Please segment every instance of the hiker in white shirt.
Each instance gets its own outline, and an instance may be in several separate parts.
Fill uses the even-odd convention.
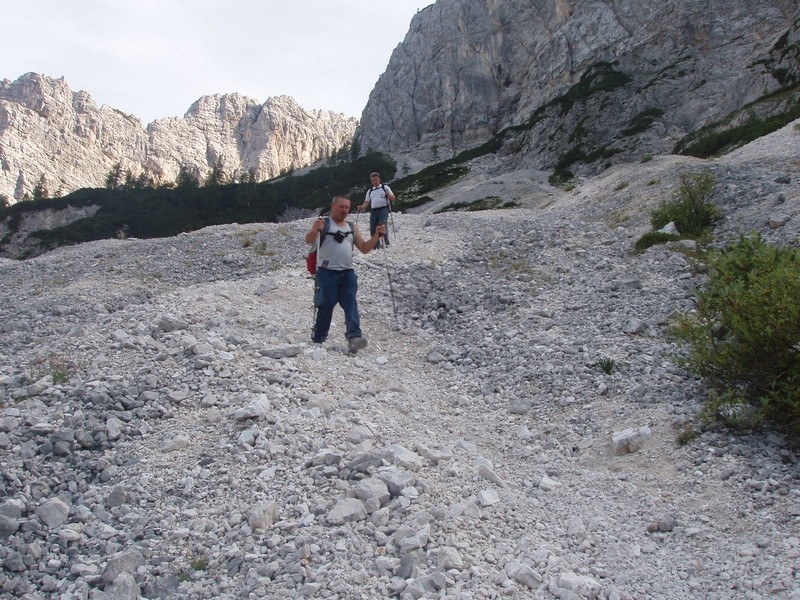
[[[374,235],[379,224],[387,225],[391,208],[391,202],[395,200],[395,196],[392,192],[388,185],[381,183],[381,178],[379,172],[374,172],[370,174],[371,187],[366,194],[365,201],[358,208],[359,213],[370,206],[370,236]],[[389,244],[388,231],[388,227],[386,227],[387,232],[383,236],[383,240],[387,247]],[[375,248],[380,248],[380,243]]]

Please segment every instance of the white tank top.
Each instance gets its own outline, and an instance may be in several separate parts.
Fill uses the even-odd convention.
[[[331,270],[345,270],[354,268],[352,259],[353,255],[354,235],[351,231],[350,224],[346,222],[343,227],[337,225],[333,219],[326,220],[328,227],[328,233],[325,235],[318,252],[319,267]],[[335,236],[338,231],[345,237],[341,243],[336,241]]]

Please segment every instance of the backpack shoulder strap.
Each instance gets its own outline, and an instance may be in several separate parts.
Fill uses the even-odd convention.
[[[327,234],[328,236],[330,221],[330,217],[328,216],[329,217],[325,217],[324,226],[320,233],[320,247],[324,240]]]

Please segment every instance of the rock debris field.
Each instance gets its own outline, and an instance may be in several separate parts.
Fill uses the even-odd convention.
[[[712,162],[672,157],[622,166],[533,208],[466,213],[395,215],[392,247],[357,258],[362,324],[370,345],[356,355],[347,354],[339,308],[327,344],[310,344],[312,281],[305,275],[303,235],[310,222],[219,226],[167,239],[102,241],[59,249],[32,260],[0,262],[0,539],[0,592],[10,599],[244,598],[657,599],[800,598],[800,475],[796,453],[779,433],[737,434],[699,422],[705,388],[674,362],[682,350],[665,336],[676,313],[691,310],[704,277],[686,246],[671,244],[633,255],[633,244],[649,227],[649,210],[668,197],[682,169],[711,168],[718,178],[715,199],[725,216],[715,232],[715,244],[753,230],[778,243],[796,243],[800,216],[800,132],[790,125],[766,141]],[[680,433],[694,430],[695,438],[680,445]]]

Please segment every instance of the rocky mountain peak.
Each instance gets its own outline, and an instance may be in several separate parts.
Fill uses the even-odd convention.
[[[73,92],[65,80],[29,72],[15,81],[3,80],[0,84],[0,193],[13,201],[29,195],[42,176],[50,195],[69,192],[82,187],[103,187],[107,174],[118,164],[136,177],[143,175],[157,183],[173,182],[183,165],[202,179],[212,167],[221,166],[224,177],[231,180],[253,170],[258,180],[268,179],[288,170],[308,165],[323,159],[350,143],[358,120],[331,111],[305,110],[287,95],[271,98],[262,103],[236,93],[203,96],[194,103],[183,116],[156,120],[145,127],[137,118],[107,106],[99,106],[86,91]]]

